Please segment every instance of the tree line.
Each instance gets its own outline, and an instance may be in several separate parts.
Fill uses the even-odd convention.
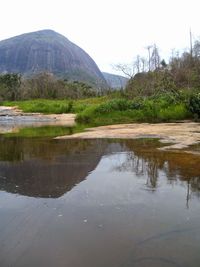
[[[22,100],[43,98],[52,99],[61,99],[65,98],[76,99],[82,98],[91,97],[96,95],[96,91],[89,85],[85,83],[78,81],[73,81],[57,79],[54,75],[45,72],[29,78],[25,78],[21,75],[16,73],[2,74],[0,76],[0,101],[4,101],[7,100],[11,101]]]
[[[163,59],[161,59],[158,46],[155,44],[151,46],[146,47],[148,53],[146,58],[139,55],[136,56],[134,61],[132,65],[123,64],[119,64],[114,67],[123,73],[130,78],[126,88],[126,91],[131,97],[156,95],[159,93],[171,92],[176,93],[181,90],[193,90],[200,91],[200,40],[195,40],[194,44],[193,44],[189,50],[182,53],[173,50],[170,58],[168,63]]]

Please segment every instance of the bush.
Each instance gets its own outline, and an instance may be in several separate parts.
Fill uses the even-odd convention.
[[[190,111],[194,116],[195,117],[200,118],[200,93],[194,93],[196,94],[192,94],[189,99],[188,107]]]
[[[95,104],[94,106],[90,106],[82,111],[83,112],[78,113],[76,117],[76,122],[87,124],[92,122],[93,117],[95,113],[96,108]]]

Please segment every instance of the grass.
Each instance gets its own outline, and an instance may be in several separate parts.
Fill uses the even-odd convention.
[[[6,101],[2,103],[2,105],[9,106],[17,106],[24,112],[31,113],[35,113],[52,114],[73,113],[77,113],[82,111],[87,107],[91,105],[96,105],[104,102],[108,100],[108,97],[98,97],[94,98],[91,98],[78,100],[74,101],[66,99],[64,100],[59,100],[39,99],[32,100],[18,101]]]
[[[39,99],[37,100],[18,101],[12,102],[4,102],[3,105],[10,106],[18,106],[23,112],[32,113],[40,113],[49,114],[53,113],[56,114],[65,113],[69,113],[70,111],[70,101],[64,100],[55,100]]]
[[[190,112],[189,112],[184,104],[176,104],[178,105],[171,106],[167,108],[159,110],[158,117],[160,121],[166,121],[166,122],[174,120],[179,120],[190,119],[191,117],[191,116]]]
[[[70,100],[50,100],[44,99],[10,102],[4,102],[3,105],[13,106],[17,106],[25,112],[39,112],[47,114],[54,113],[76,113],[77,115],[76,121],[80,124],[94,126],[124,123],[143,122],[150,122],[154,123],[161,122],[169,122],[187,119],[191,119],[192,115],[184,101],[178,100],[178,101],[170,96],[163,95],[156,98],[148,97],[150,98],[138,98],[131,100],[117,96],[111,96],[105,96],[72,101]]]
[[[140,102],[136,101],[131,101],[123,99],[116,99],[102,103],[98,105],[92,105],[88,107],[82,111],[78,113],[76,120],[80,123],[88,123],[94,126],[113,124],[122,123],[145,122],[150,122],[154,123],[161,122],[168,122],[180,120],[188,119],[192,117],[190,112],[189,112],[185,103],[180,103],[167,105],[166,103],[159,104],[158,100],[155,101],[151,100],[145,100]]]

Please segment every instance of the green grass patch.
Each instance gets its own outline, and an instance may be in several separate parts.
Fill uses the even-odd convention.
[[[40,99],[38,100],[30,100],[24,101],[8,102],[4,102],[3,105],[10,106],[17,106],[24,112],[30,113],[34,113],[55,114],[68,113],[72,111],[72,109],[73,105],[71,101],[65,100],[54,100]]]
[[[9,106],[16,106],[24,112],[31,113],[55,114],[70,113],[77,113],[82,111],[88,107],[88,106],[95,105],[102,103],[109,100],[109,98],[107,97],[97,97],[95,98],[91,98],[80,100],[73,101],[68,99],[60,100],[37,99],[33,100],[17,101],[6,101],[2,103],[2,105]]]
[[[176,120],[182,120],[191,118],[191,114],[186,107],[186,105],[182,104],[176,104],[178,105],[173,105],[169,107],[159,110],[158,115],[159,120],[162,121],[167,121],[165,122]]]

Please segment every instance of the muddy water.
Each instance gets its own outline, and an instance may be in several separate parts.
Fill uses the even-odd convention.
[[[136,140],[52,140],[48,138],[30,138],[16,137],[6,138],[1,135],[0,140],[0,267],[31,267],[133,267],[169,267],[173,266],[188,267],[200,267],[200,156],[178,152],[166,152],[157,150],[158,141]]]

